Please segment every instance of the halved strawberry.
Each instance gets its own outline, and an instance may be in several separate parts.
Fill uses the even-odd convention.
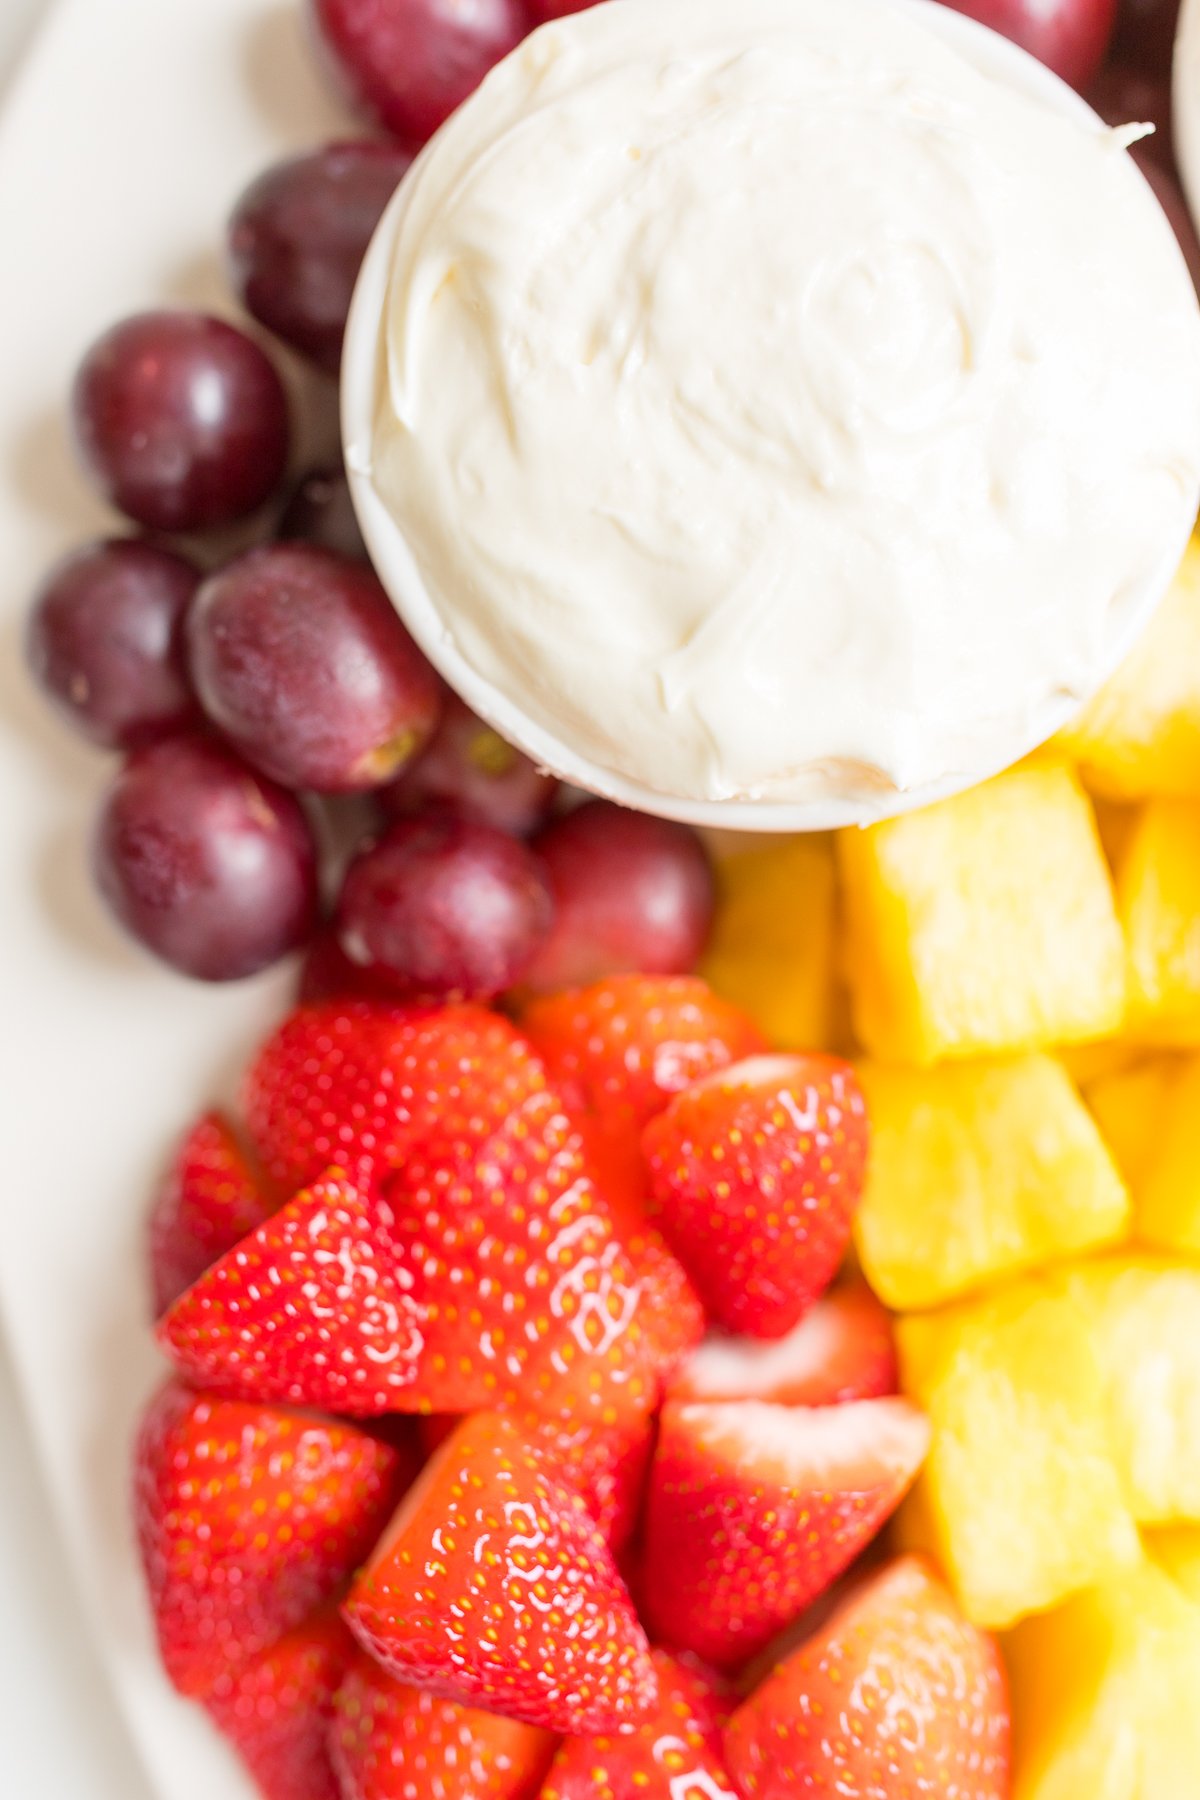
[[[672,1096],[704,1076],[767,1048],[755,1023],[697,977],[629,974],[531,1001],[520,1020],[566,1102],[590,1113],[606,1133],[638,1154],[642,1129]]]
[[[819,1299],[785,1338],[770,1340],[710,1335],[691,1354],[670,1383],[670,1397],[679,1400],[717,1400],[758,1399],[784,1405],[822,1406],[896,1393],[898,1377],[892,1324],[887,1310],[863,1282],[832,1288]]]
[[[357,1651],[337,1696],[331,1751],[340,1782],[341,1800],[534,1800],[555,1748],[555,1736],[516,1720],[463,1706],[392,1678],[370,1655]]]
[[[738,1800],[723,1764],[722,1729],[732,1711],[733,1695],[726,1682],[692,1656],[655,1649],[651,1654],[658,1682],[658,1704],[631,1734],[615,1736],[569,1737],[559,1746],[540,1800],[704,1800]]]
[[[850,1595],[827,1623],[777,1668],[736,1712],[726,1732],[725,1749],[729,1768],[745,1800],[793,1800],[796,1795],[913,1796],[954,1796],[956,1800],[1005,1800],[1009,1793],[1009,1707],[1005,1674],[996,1643],[964,1619],[947,1590],[923,1559],[904,1556]]]
[[[208,1267],[271,1213],[272,1205],[227,1119],[216,1110],[202,1116],[183,1139],[155,1200],[147,1228],[153,1301],[156,1318]]]
[[[667,1404],[662,1415],[646,1505],[640,1586],[643,1616],[653,1637],[695,1652],[721,1669],[741,1665],[823,1591],[878,1532],[914,1479],[929,1446],[929,1424],[917,1409],[902,1399],[877,1399],[821,1408],[790,1408],[754,1401]]]
[[[605,1423],[656,1407],[665,1374],[699,1336],[703,1318],[678,1267],[664,1249],[655,1263],[623,1238],[615,1222],[609,1188],[598,1187],[586,1140],[550,1091],[529,1096],[462,1164],[451,1165],[439,1144],[428,1157],[415,1153],[384,1191],[394,1220],[389,1232],[409,1268],[418,1272],[424,1343],[419,1380],[413,1391],[425,1409],[459,1413],[490,1406],[535,1410],[563,1421]]]
[[[602,1534],[579,1496],[510,1422],[492,1412],[465,1419],[428,1464],[351,1590],[343,1611],[360,1642],[397,1677],[472,1706],[483,1706],[551,1731],[583,1733],[616,1730],[643,1717],[655,1700],[655,1678],[646,1639]]]
[[[527,1097],[545,1086],[544,1068],[532,1049],[508,1021],[478,1006],[406,1007],[351,1000],[335,1000],[298,1008],[263,1045],[243,1083],[243,1105],[250,1136],[271,1178],[286,1192],[296,1192],[336,1164],[368,1187],[378,1174],[400,1165],[416,1148],[439,1142],[449,1163],[460,1162]]]
[[[180,1691],[199,1696],[266,1649],[334,1594],[368,1553],[415,1471],[404,1452],[344,1422],[204,1396],[172,1381],[152,1400],[143,1418],[135,1450],[135,1502],[139,1541],[164,1667]]]
[[[417,1405],[411,1396],[424,1348],[423,1311],[413,1294],[414,1278],[386,1237],[386,1209],[366,1199],[340,1171],[333,1168],[220,1259],[166,1312],[158,1327],[159,1343],[180,1369],[199,1384],[236,1397],[324,1407],[350,1416],[372,1416]]]
[[[329,1751],[334,1697],[355,1649],[351,1635],[335,1611],[323,1612],[281,1639],[240,1670],[221,1677],[204,1704],[220,1731],[234,1744],[266,1800],[340,1800],[340,1790]]]
[[[702,1079],[677,1097],[645,1129],[643,1143],[650,1170],[651,1214],[690,1275],[711,1317],[727,1330],[762,1337],[784,1336],[831,1281],[844,1254],[864,1177],[867,1148],[866,1104],[852,1067],[841,1059],[823,1055],[755,1057]]]

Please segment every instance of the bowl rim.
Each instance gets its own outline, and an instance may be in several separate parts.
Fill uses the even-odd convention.
[[[708,800],[671,795],[580,754],[479,673],[460,650],[425,585],[410,546],[372,479],[372,445],[384,343],[379,328],[390,280],[393,244],[427,148],[418,155],[381,217],[362,264],[348,316],[340,380],[340,417],[343,454],[352,502],[375,570],[411,637],[447,683],[491,727],[549,772],[584,790],[627,807],[697,826],[756,833],[797,833],[866,825],[924,807],[982,782],[1037,750],[1077,713],[1090,696],[1052,695],[1025,733],[1014,735],[1011,755],[910,789],[850,799],[833,795],[800,802],[744,799]],[[1033,56],[1000,34],[938,0],[879,0],[917,18],[977,66],[1058,111],[1107,130],[1103,121],[1079,94]],[[1170,543],[1133,602],[1091,693],[1116,670],[1148,624],[1181,561],[1192,527],[1195,508],[1177,542]],[[1136,165],[1131,165],[1157,208],[1157,198]],[[1187,274],[1183,255],[1175,244],[1181,270]],[[559,20],[539,28],[555,30]]]

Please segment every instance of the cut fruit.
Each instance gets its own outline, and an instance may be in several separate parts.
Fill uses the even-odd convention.
[[[1200,1255],[1200,1056],[1183,1062],[1159,1063],[1161,1090],[1157,1105],[1149,1105],[1141,1117],[1147,1141],[1135,1195],[1137,1236],[1145,1243],[1190,1255]],[[1092,1103],[1099,1105],[1098,1094]]]
[[[1116,870],[1117,901],[1128,950],[1129,1033],[1149,1043],[1189,1045],[1200,1043],[1200,803],[1156,799],[1143,808]]]
[[[264,1800],[343,1800],[328,1750],[334,1695],[356,1646],[335,1611],[323,1613],[275,1643],[240,1672],[222,1677],[204,1703],[217,1728],[233,1743],[253,1777]]]
[[[880,1397],[896,1393],[897,1373],[891,1319],[885,1308],[863,1283],[855,1283],[832,1289],[820,1298],[786,1337],[771,1341],[711,1334],[692,1353],[670,1385],[670,1398],[681,1401],[756,1399],[783,1405],[824,1406],[846,1401]]]
[[[1083,1250],[1121,1241],[1130,1223],[1130,1199],[1094,1121],[1060,1064],[1046,1056],[1034,1055],[911,1071],[870,1063],[859,1067],[872,1129],[872,1155],[854,1229],[857,1252],[868,1282],[889,1306],[902,1310],[926,1308]]]
[[[1023,1622],[1005,1642],[1012,1687],[1016,1733],[1013,1800],[1194,1800],[1200,1760],[1200,1610],[1155,1562],[1145,1557],[1108,1582],[1089,1589],[1056,1610]]]
[[[835,935],[836,885],[832,845],[828,838],[805,835],[730,854],[716,864],[717,910],[700,971],[718,993],[745,1011],[775,1048],[794,1050],[835,1047],[837,1016]]]
[[[1193,539],[1167,593],[1140,639],[1118,670],[1055,741],[1063,754],[1080,765],[1084,780],[1091,790],[1122,801],[1156,795],[1200,799],[1200,545]]]
[[[929,1445],[929,1426],[922,1415],[904,1399],[879,1399],[826,1408],[790,1408],[753,1401],[668,1404],[663,1411],[645,1512],[640,1590],[644,1616],[653,1635],[727,1670],[744,1663],[834,1581],[880,1529],[914,1479]]]
[[[1085,1088],[1085,1099],[1117,1165],[1131,1191],[1135,1205],[1135,1235],[1146,1238],[1146,1206],[1143,1188],[1154,1166],[1163,1155],[1173,1085],[1180,1068],[1179,1059],[1165,1054],[1137,1062],[1134,1066],[1099,1077]],[[1168,1214],[1175,1210],[1168,1202]]]
[[[1003,1627],[1086,1586],[1116,1575],[1137,1553],[1137,1532],[1125,1499],[1114,1456],[1105,1383],[1088,1308],[1043,1277],[1016,1283],[1001,1293],[902,1321],[897,1330],[903,1390],[927,1410],[934,1432],[929,1458],[900,1528],[906,1545],[929,1550],[943,1567],[968,1617],[982,1626]]]
[[[581,1734],[614,1731],[643,1719],[655,1700],[656,1684],[646,1639],[603,1537],[580,1497],[510,1423],[496,1414],[480,1413],[462,1422],[426,1467],[351,1590],[344,1612],[360,1643],[396,1677],[471,1706],[483,1706],[548,1730]]]
[[[839,833],[837,841],[847,915],[847,962],[856,1028],[870,1051],[883,1060],[927,1064],[946,1058],[1037,1048],[1105,1036],[1116,1030],[1124,1011],[1124,955],[1110,881],[1090,802],[1074,775],[1063,766],[1036,763],[1015,769],[956,797],[868,828]]]
[[[1006,1676],[995,1644],[961,1617],[949,1593],[922,1559],[907,1556],[858,1585],[807,1642],[791,1653],[736,1712],[725,1736],[728,1765],[745,1800],[794,1800],[800,1795],[846,1796],[846,1800],[886,1800],[938,1794],[954,1800],[1007,1800],[1010,1726]]]
[[[200,1118],[182,1141],[156,1198],[149,1223],[149,1247],[154,1310],[156,1318],[214,1262],[271,1214],[272,1205],[247,1159],[228,1120],[215,1110]]]

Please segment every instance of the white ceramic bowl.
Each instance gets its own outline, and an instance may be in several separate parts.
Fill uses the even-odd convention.
[[[1077,711],[1079,702],[1065,695],[1049,699],[1026,734],[1014,738],[1003,760],[906,791],[856,800],[821,799],[808,802],[708,801],[673,797],[590,760],[524,712],[510,696],[481,676],[460,652],[428,592],[406,540],[371,478],[372,442],[380,382],[381,326],[396,237],[408,202],[411,177],[402,183],[382,218],[363,265],[349,317],[342,367],[341,415],[344,452],[353,501],[373,562],[403,621],[430,661],[467,703],[497,731],[545,767],[575,785],[639,810],[713,828],[773,833],[821,830],[869,822],[919,807],[963,789],[1015,762],[1052,736]],[[1100,123],[1092,108],[1042,64],[999,34],[933,0],[890,0],[914,15],[980,68],[1065,115]],[[1145,627],[1178,566],[1188,536],[1185,529],[1178,542],[1164,543],[1161,561],[1128,613],[1125,631],[1113,645],[1109,674],[1119,664]],[[1188,0],[1192,11],[1200,18],[1200,0]]]

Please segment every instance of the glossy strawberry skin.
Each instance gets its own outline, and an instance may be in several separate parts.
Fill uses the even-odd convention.
[[[396,1681],[370,1656],[358,1650],[351,1663],[337,1697],[332,1739],[333,1761],[339,1775],[341,1800],[413,1800],[413,1795],[435,1800],[535,1800],[557,1740],[549,1733],[493,1713],[468,1708],[417,1687]]]
[[[156,1318],[197,1279],[208,1267],[269,1215],[273,1205],[240,1145],[230,1122],[215,1110],[198,1119],[179,1146],[154,1203],[149,1222],[149,1258],[154,1309]]]
[[[204,1703],[217,1728],[235,1745],[265,1800],[342,1800],[328,1747],[334,1698],[355,1648],[352,1638],[335,1611],[320,1614],[281,1639],[239,1671],[222,1676]]]
[[[907,1401],[889,1398],[830,1408],[785,1408],[758,1402],[668,1403],[660,1417],[658,1442],[647,1489],[639,1589],[642,1616],[655,1640],[691,1650],[719,1669],[737,1669],[821,1595],[877,1534],[913,1481],[928,1448],[928,1425]]]
[[[211,1398],[172,1381],[152,1400],[143,1418],[135,1451],[135,1511],[140,1548],[165,1670],[180,1692],[201,1696],[266,1649],[336,1593],[371,1548],[416,1469],[401,1450],[340,1421]]]
[[[492,1412],[467,1418],[442,1446],[352,1587],[343,1612],[358,1639],[394,1676],[465,1704],[499,1712],[548,1731],[581,1733],[611,1731],[636,1723],[654,1704],[656,1683],[644,1634],[604,1539],[580,1497],[509,1421]]]
[[[680,1094],[645,1128],[643,1146],[650,1172],[651,1215],[686,1268],[712,1320],[728,1331],[772,1339],[788,1333],[831,1281],[844,1255],[865,1172],[868,1136],[865,1101],[852,1067],[837,1057],[812,1055],[755,1057],[706,1078]]]
[[[827,1291],[785,1338],[769,1340],[712,1335],[701,1343],[680,1368],[670,1384],[670,1397],[679,1400],[723,1400],[756,1399],[783,1405],[823,1406],[896,1394],[898,1387],[898,1372],[891,1316],[863,1282],[848,1282]]]
[[[544,1800],[676,1800],[738,1800],[723,1764],[722,1730],[733,1708],[733,1691],[717,1674],[692,1657],[655,1649],[651,1653],[658,1683],[658,1701],[652,1713],[629,1735],[563,1739],[540,1796]]]
[[[791,1654],[740,1707],[726,1731],[725,1748],[729,1767],[745,1800],[795,1800],[796,1795],[853,1794],[867,1800],[889,1800],[892,1795],[954,1795],[957,1800],[1006,1800],[1009,1793],[1009,1706],[1004,1668],[994,1641],[963,1618],[946,1589],[922,1558],[898,1558],[850,1595],[816,1634]]]
[[[418,1149],[438,1145],[448,1166],[460,1161],[530,1095],[546,1086],[544,1068],[530,1046],[504,1018],[476,1006],[416,1007],[337,999],[299,1007],[264,1044],[243,1081],[242,1102],[250,1138],[271,1179],[286,1193],[294,1193],[335,1164],[367,1189]]]
[[[170,1308],[158,1325],[159,1344],[183,1373],[197,1384],[238,1398],[321,1407],[357,1418],[410,1408],[424,1345],[422,1308],[413,1295],[414,1278],[388,1240],[385,1209],[368,1199],[336,1169],[329,1171],[229,1252]]]

